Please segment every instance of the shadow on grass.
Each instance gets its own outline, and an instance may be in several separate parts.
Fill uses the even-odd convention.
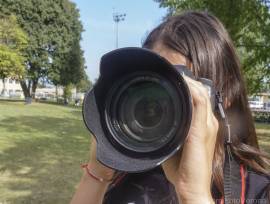
[[[17,140],[13,139],[13,146],[0,153],[0,175],[7,174],[8,178],[0,186],[3,185],[6,191],[17,193],[24,192],[28,195],[12,196],[13,195],[6,196],[6,202],[14,204],[28,203],[69,203],[70,200],[75,190],[74,187],[78,183],[81,173],[79,164],[86,161],[88,156],[89,142],[89,134],[84,126],[82,121],[78,119],[36,116],[23,116],[19,117],[11,117],[1,120],[1,129],[5,129],[13,135]],[[32,136],[24,136],[29,133]],[[20,134],[24,135],[20,138]],[[5,137],[5,135],[0,136]]]

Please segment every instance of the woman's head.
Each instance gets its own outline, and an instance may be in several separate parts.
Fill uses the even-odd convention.
[[[227,100],[231,103],[238,98],[243,89],[240,70],[239,61],[236,55],[233,45],[227,32],[218,19],[213,16],[206,13],[198,12],[187,12],[181,15],[170,17],[167,19],[150,33],[144,42],[143,47],[148,48],[163,54],[169,55],[179,53],[185,57],[187,64],[191,63],[191,69],[196,77],[202,77],[211,79],[215,84],[217,89],[226,95]]]
[[[248,106],[247,97],[243,78],[241,73],[239,59],[237,55],[232,42],[226,30],[220,21],[215,17],[205,12],[186,12],[181,15],[173,16],[168,18],[151,32],[144,41],[143,47],[153,50],[168,60],[173,64],[184,64],[188,66],[196,77],[201,77],[211,79],[214,83],[216,90],[219,90],[225,100],[224,105],[232,127],[232,132],[234,151],[239,160],[259,171],[265,171],[263,164],[263,155],[258,149],[257,139],[251,113]],[[213,165],[213,180],[221,193],[223,188],[223,181],[224,139],[226,132],[221,121],[218,135]]]

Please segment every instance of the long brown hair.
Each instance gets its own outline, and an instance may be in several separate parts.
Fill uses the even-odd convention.
[[[231,39],[223,25],[216,17],[205,12],[199,12],[189,11],[180,15],[169,17],[149,34],[143,43],[143,47],[151,49],[158,43],[171,50],[178,52],[187,58],[192,64],[192,71],[196,77],[202,77],[210,79],[214,82],[216,90],[219,90],[225,99],[224,106],[226,105],[226,113],[231,124],[233,152],[240,162],[251,168],[255,171],[268,174],[267,167],[269,164],[269,157],[259,149],[257,137],[253,120],[248,103],[246,90],[240,67],[240,63]],[[219,192],[223,194],[223,180],[224,150],[224,139],[225,129],[223,124],[219,118],[220,123],[212,168],[213,172],[212,180],[214,185],[218,188]]]

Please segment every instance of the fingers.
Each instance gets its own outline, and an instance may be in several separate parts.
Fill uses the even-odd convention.
[[[192,138],[193,135],[196,135],[197,137],[201,137],[205,143],[207,147],[208,151],[207,152],[209,158],[213,158],[218,128],[218,121],[215,117],[213,113],[210,98],[208,91],[201,82],[196,81],[191,79],[187,77],[184,77],[188,85],[193,99],[194,109],[191,128],[190,132],[191,136],[190,135],[188,136]],[[202,130],[203,129],[207,129],[207,134],[199,134],[195,133],[199,130]]]
[[[192,96],[194,100],[194,104],[197,105],[201,105],[205,106],[207,102],[207,99],[209,99],[208,92],[206,88],[205,88],[201,82],[197,81],[194,80],[186,76],[183,76],[183,77],[187,83],[188,86],[191,92]]]
[[[212,111],[210,99],[207,89],[200,82],[193,80],[188,77],[184,77],[185,81],[186,81],[189,88],[190,92],[191,93],[194,107],[193,114],[192,123],[196,125],[195,128],[198,128],[204,126],[205,129],[207,125],[207,124],[211,123],[213,114]]]
[[[91,161],[96,159],[96,144],[97,146],[96,141],[93,137],[93,139],[91,139],[90,148],[90,159]]]

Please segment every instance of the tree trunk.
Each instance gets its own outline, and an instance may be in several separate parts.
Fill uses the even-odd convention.
[[[58,104],[58,87],[59,86],[55,85],[56,90],[55,94],[56,92],[56,100]]]
[[[31,104],[31,100],[30,87],[28,86],[27,85],[25,81],[23,80],[21,80],[20,83],[22,89],[24,94],[26,104]]]
[[[2,79],[3,84],[3,88],[1,94],[2,95],[4,95],[6,89],[5,82],[5,78]]]
[[[25,99],[26,97],[30,97],[31,96],[30,94],[30,90],[29,86],[28,88],[26,83],[23,79],[22,81],[21,79],[20,84],[23,91]]]
[[[32,92],[31,93],[32,99],[35,99],[35,95],[38,82],[38,80],[34,80],[32,84]]]

